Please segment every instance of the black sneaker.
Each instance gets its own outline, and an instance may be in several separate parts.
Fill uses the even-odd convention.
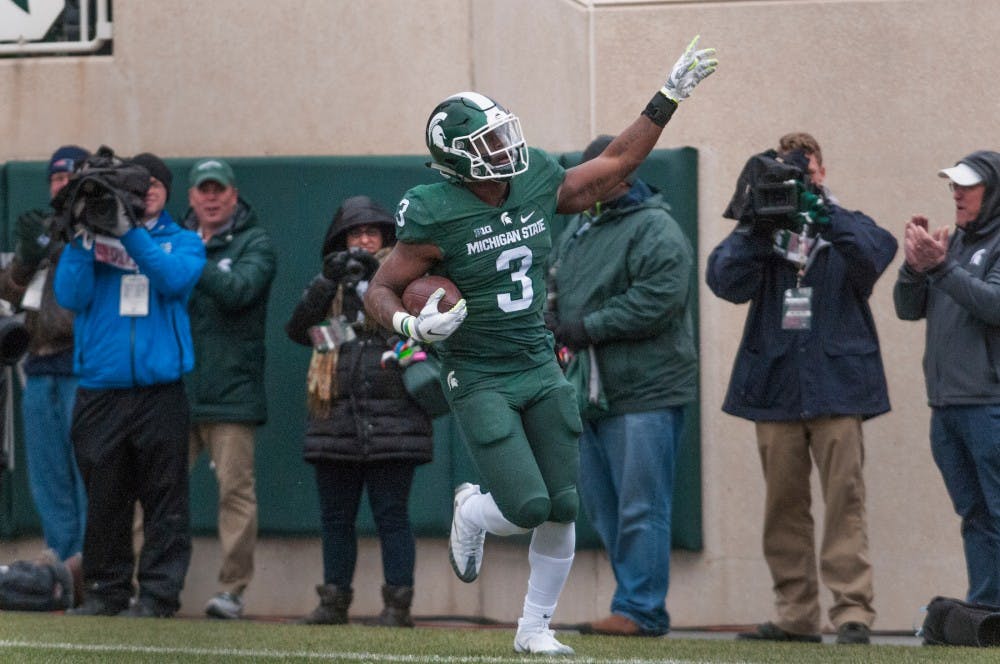
[[[86,596],[81,604],[75,608],[71,608],[66,611],[66,615],[79,616],[117,616],[124,610],[129,609],[129,601],[127,597],[121,600],[91,596]]]
[[[795,634],[782,629],[771,622],[766,622],[757,626],[756,630],[752,632],[744,632],[737,635],[737,639],[756,640],[779,641],[786,642],[798,642],[819,643],[823,640],[820,634]]]
[[[870,644],[870,638],[871,632],[869,627],[863,623],[851,621],[838,626],[836,644]]]

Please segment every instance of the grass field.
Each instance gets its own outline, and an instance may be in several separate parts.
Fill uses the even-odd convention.
[[[361,662],[459,664],[500,664],[530,661],[554,661],[549,658],[519,655],[512,649],[513,631],[509,629],[442,628],[390,629],[357,625],[339,626],[302,626],[277,622],[98,618],[68,617],[56,614],[4,612],[0,616],[0,662],[32,663],[49,662],[58,664],[140,662]],[[997,649],[921,647],[887,645],[855,646],[750,643],[727,639],[685,638],[682,633],[663,639],[631,639],[580,635],[570,632],[560,633],[560,640],[576,649],[575,664],[615,663],[630,664],[717,662],[764,663],[840,662],[881,664],[919,662],[994,663],[1000,660]]]

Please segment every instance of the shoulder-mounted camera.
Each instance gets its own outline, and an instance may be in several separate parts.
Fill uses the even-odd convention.
[[[758,230],[788,229],[798,232],[803,226],[802,191],[808,191],[819,194],[808,175],[808,157],[800,150],[781,155],[772,149],[750,157],[739,176],[735,193],[722,216],[736,220],[743,226]]]
[[[95,153],[83,161],[80,167],[74,172],[66,186],[61,189],[51,203],[57,214],[58,229],[65,238],[73,235],[73,229],[81,227],[96,233],[107,234],[117,223],[117,202],[121,201],[126,213],[135,225],[145,212],[145,197],[150,185],[150,173],[144,166],[121,159],[108,146],[101,146]]]

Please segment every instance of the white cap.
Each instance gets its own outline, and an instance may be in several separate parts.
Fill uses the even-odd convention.
[[[943,169],[938,172],[939,177],[948,178],[955,184],[961,186],[973,186],[981,183],[984,179],[977,172],[965,163],[961,162],[952,167]]]

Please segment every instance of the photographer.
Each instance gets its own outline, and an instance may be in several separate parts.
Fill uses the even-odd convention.
[[[402,369],[414,348],[394,353],[399,338],[365,317],[362,297],[375,270],[396,240],[392,216],[366,195],[347,198],[336,213],[322,246],[323,272],[313,278],[285,327],[291,341],[314,348],[307,379],[309,417],[305,434],[304,459],[314,465],[322,522],[323,584],[316,587],[321,604],[300,622],[307,624],[347,624],[357,552],[356,522],[362,491],[366,488],[378,531],[385,584],[382,588],[384,607],[377,623],[384,626],[413,627],[410,611],[414,585],[415,543],[408,515],[408,500],[416,466],[432,460],[433,443],[431,421],[407,392],[402,380]]]
[[[825,507],[820,555],[821,579],[834,595],[828,617],[837,630],[837,643],[868,643],[875,616],[865,508],[862,421],[890,410],[875,324],[867,302],[876,281],[892,260],[898,247],[894,237],[861,212],[849,211],[832,202],[822,187],[825,175],[820,148],[812,136],[800,132],[782,137],[779,150],[750,158],[725,216],[738,220],[738,227],[709,255],[706,283],[717,296],[737,304],[750,303],[741,344],[736,357],[722,411],[754,422],[766,487],[763,548],[773,581],[777,619],[739,637],[765,640],[819,642],[821,625],[810,494],[811,464],[817,464]],[[793,176],[783,201],[780,195],[789,173]]]
[[[124,162],[104,147],[79,170],[57,199],[67,228],[73,233],[60,259],[54,280],[57,302],[76,313],[74,367],[79,378],[71,433],[77,460],[87,491],[88,509],[83,551],[84,601],[70,614],[166,617],[175,614],[191,555],[187,456],[189,409],[181,378],[195,363],[186,303],[204,267],[204,247],[195,233],[181,229],[164,209],[170,193],[172,174],[160,158],[146,152]],[[137,499],[144,515],[144,540],[138,567],[139,592],[133,604],[133,516]]]
[[[244,608],[243,592],[253,577],[258,522],[254,467],[256,428],[267,420],[265,384],[265,334],[268,300],[277,265],[273,244],[253,208],[239,194],[233,169],[222,159],[209,158],[196,161],[189,174],[188,198],[191,207],[182,225],[198,233],[205,245],[206,265],[188,304],[196,360],[194,369],[185,380],[192,418],[188,463],[193,466],[202,450],[208,453],[218,485],[218,530],[222,561],[218,577],[219,591],[209,599],[204,609],[209,616],[224,619],[240,619]]]
[[[22,365],[24,376],[21,405],[29,487],[41,524],[45,544],[62,561],[82,552],[86,517],[86,492],[75,459],[69,434],[77,382],[73,369],[73,314],[56,303],[53,283],[57,264],[65,243],[53,234],[55,220],[51,208],[27,211],[18,217],[14,231],[15,242],[13,262],[0,274],[0,297],[24,310],[26,327],[30,337],[28,352]],[[48,161],[47,176],[51,201],[66,186],[72,174],[90,154],[79,146],[67,145],[57,149]],[[8,344],[5,336],[0,346]]]

